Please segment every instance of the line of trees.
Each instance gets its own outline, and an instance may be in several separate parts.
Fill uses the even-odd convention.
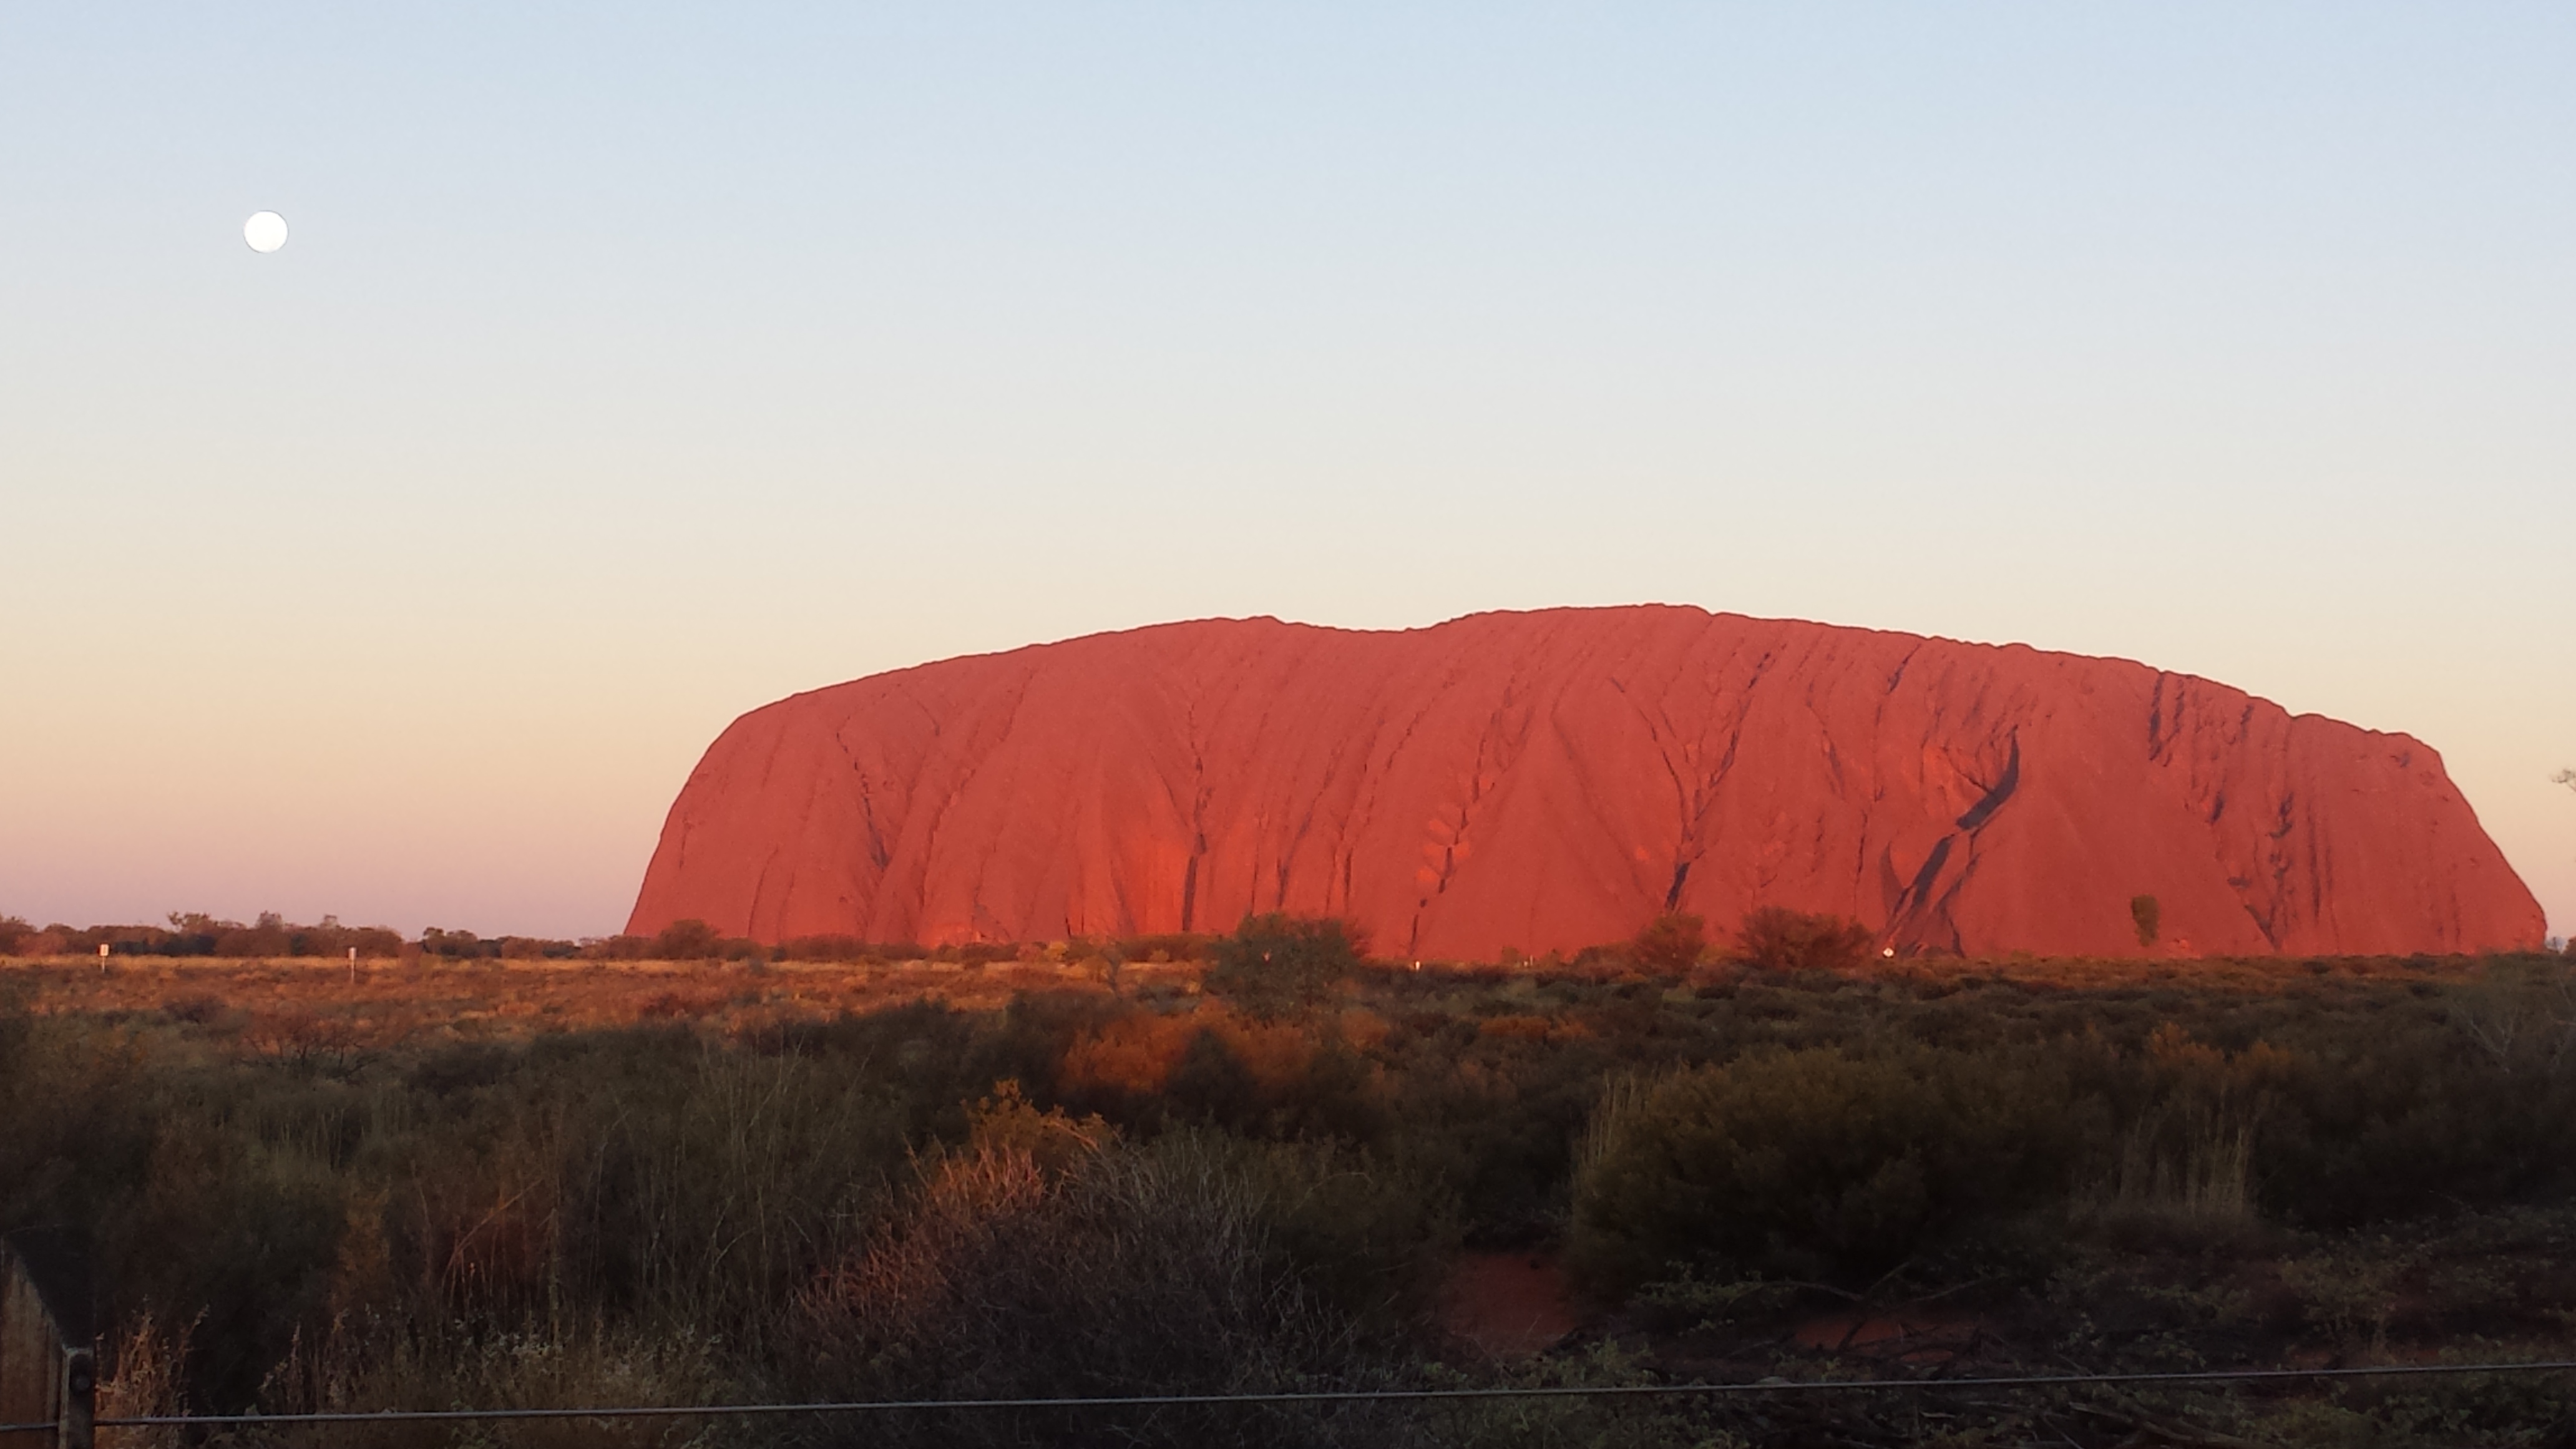
[[[971,965],[1028,960],[1085,960],[1099,955],[1126,962],[1202,960],[1212,937],[1184,934],[1046,943],[961,943],[933,947],[911,942],[872,942],[852,935],[815,935],[773,944],[723,934],[701,920],[682,920],[654,934],[567,939],[507,935],[484,937],[472,931],[429,927],[413,940],[385,926],[345,926],[333,915],[316,924],[294,923],[271,911],[248,923],[197,913],[171,913],[163,924],[35,925],[19,915],[0,915],[0,957],[93,956],[104,945],[113,956],[249,958],[343,957],[354,947],[362,958],[433,957],[450,960],[739,960],[884,963],[924,960]]]
[[[873,942],[851,935],[814,935],[773,944],[725,934],[700,919],[680,920],[651,935],[622,934],[577,940],[506,935],[485,938],[471,931],[429,927],[415,941],[386,926],[345,926],[333,915],[308,926],[268,911],[249,923],[174,911],[162,925],[34,926],[22,917],[0,915],[0,956],[110,955],[236,958],[342,957],[352,949],[366,959],[430,957],[452,960],[802,961],[884,964],[923,960],[968,965],[1020,962],[1138,963],[1196,961],[1221,974],[1238,971],[1275,978],[1307,970],[1317,961],[1358,963],[1368,955],[1366,941],[1350,922],[1251,917],[1235,937],[1181,934],[1021,943],[960,943],[933,947],[914,942]],[[1725,938],[1714,937],[1701,916],[1673,911],[1650,920],[1630,941],[1587,948],[1557,966],[1633,965],[1671,973],[1717,963],[1775,971],[1853,969],[1872,954],[1873,932],[1848,918],[1767,906],[1754,910]],[[2130,903],[2142,944],[2157,935],[2155,897],[2143,895]]]
[[[18,917],[0,917],[0,954],[23,956],[98,953],[103,946],[110,954],[231,958],[343,956],[353,948],[363,957],[387,957],[399,954],[406,945],[401,933],[383,926],[346,926],[328,914],[317,924],[292,923],[275,912],[263,913],[250,923],[215,918],[204,913],[173,913],[164,925],[97,925],[77,927],[56,923],[39,928]]]

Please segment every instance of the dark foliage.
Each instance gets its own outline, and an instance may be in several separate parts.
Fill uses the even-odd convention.
[[[1832,971],[1853,969],[1867,958],[1873,935],[1865,926],[1838,916],[1800,912],[1777,906],[1764,906],[1749,913],[1739,927],[1730,958],[1742,965],[1767,971]]]
[[[1365,962],[1365,940],[1351,924],[1337,919],[1296,917],[1281,913],[1247,916],[1234,933],[1210,943],[1204,983],[1206,989],[1238,1000],[1255,1013],[1270,1014],[1318,1005]]]
[[[2576,980],[2563,956],[2493,961],[2473,977],[2357,980],[2326,962],[2267,991],[2010,982],[1965,967],[1940,976],[1738,974],[1694,987],[1676,977],[1360,971],[1348,936],[1262,920],[1211,948],[1251,986],[1260,950],[1315,948],[1321,961],[1266,1003],[1050,991],[977,1012],[921,1001],[857,1016],[763,1020],[730,1038],[688,1021],[364,1052],[283,1052],[243,1027],[248,1008],[184,999],[128,1017],[0,1010],[0,1103],[45,1105],[0,1114],[0,1229],[58,1228],[97,1264],[109,1322],[187,1327],[184,1387],[197,1408],[599,1401],[603,1396],[1193,1388],[1425,1378],[1439,1339],[1421,1323],[1446,1249],[1563,1243],[1623,1323],[1694,1332],[1771,1303],[1744,1341],[1775,1345],[1820,1305],[1905,1292],[2013,1322],[2033,1361],[2140,1365],[2433,1349],[2467,1335],[2562,1335],[2576,1283]],[[1934,1430],[1855,1407],[1833,1422],[1523,1420],[1174,1417],[1118,1427],[1124,1442],[1709,1442],[1723,1432],[1893,1444]],[[2534,1421],[2529,1401],[2468,1392],[2435,1406],[2345,1398],[2353,1443],[2499,1442]],[[1069,1443],[1083,1425],[995,1420],[883,1431]],[[2102,1444],[2078,1421],[2029,1422],[1999,1439]],[[1629,1373],[1570,1358],[1547,1373]]]
[[[1704,919],[1694,914],[1671,912],[1657,917],[1641,930],[1631,944],[1631,953],[1640,964],[1650,969],[1672,972],[1686,971],[1697,963],[1708,947]]]
[[[1975,1053],[1906,1046],[1860,1054],[1825,1048],[1759,1050],[1734,1061],[1615,1088],[1574,1182],[1572,1247],[1578,1264],[1596,1281],[1619,1292],[1666,1273],[1697,1267],[1727,1275],[1839,1279],[1857,1288],[1948,1236],[2063,1195],[2088,1165],[2082,1147],[2106,1137],[2106,1104],[2075,1095],[2063,1065],[2017,1052]]]
[[[22,932],[16,942],[0,939],[0,952],[92,955],[105,945],[113,955],[242,958],[340,957],[354,947],[363,959],[393,958],[404,946],[400,934],[386,927],[345,927],[333,916],[311,925],[288,922],[276,913],[264,913],[249,924],[193,913],[172,913],[166,926],[106,925],[77,928],[56,924],[40,932]],[[0,922],[0,938],[13,934]]]

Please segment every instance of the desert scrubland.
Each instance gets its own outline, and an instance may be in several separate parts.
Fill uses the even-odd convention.
[[[2576,978],[2559,955],[2166,962],[1663,960],[1652,938],[1575,962],[1432,966],[1360,962],[1329,926],[1263,919],[1230,938],[949,951],[949,959],[511,960],[10,959],[0,980],[0,1227],[48,1229],[90,1261],[109,1340],[105,1406],[196,1411],[1252,1391],[1297,1387],[1600,1383],[2567,1358],[2576,1333]],[[952,1413],[753,1426],[696,1420],[240,1433],[240,1443],[1974,1444],[2549,1444],[2575,1433],[2564,1376],[2261,1386],[1887,1392],[1755,1402],[1572,1400]]]

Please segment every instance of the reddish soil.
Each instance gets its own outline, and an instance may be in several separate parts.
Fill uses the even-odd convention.
[[[1506,1360],[1530,1357],[1558,1344],[1579,1326],[1569,1286],[1555,1260],[1545,1253],[1521,1252],[1474,1252],[1462,1254],[1441,1294],[1438,1310],[1440,1324],[1449,1334],[1494,1359]]]
[[[1940,1363],[1972,1352],[1983,1336],[1978,1324],[1971,1319],[1916,1313],[1873,1314],[1858,1312],[1826,1315],[1803,1322],[1792,1332],[1792,1341],[1800,1347],[1823,1352],[1910,1363]]]

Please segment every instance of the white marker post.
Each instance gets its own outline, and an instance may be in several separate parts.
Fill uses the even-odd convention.
[[[102,942],[98,947],[98,953],[101,963],[102,976],[107,974],[111,947],[108,943]]]
[[[350,946],[347,952],[350,985],[354,987],[357,983],[357,964],[358,952],[356,947]]]

